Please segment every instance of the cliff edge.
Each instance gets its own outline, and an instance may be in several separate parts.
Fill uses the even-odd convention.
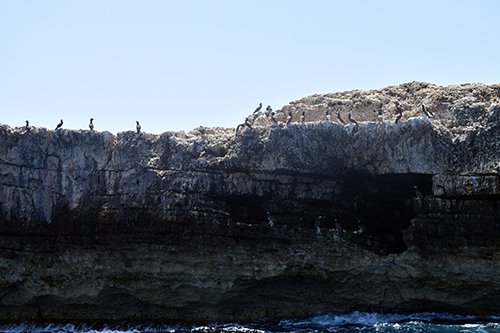
[[[345,92],[310,96],[291,103],[275,113],[276,125],[265,112],[249,115],[250,128],[231,129],[199,127],[190,132],[167,132],[160,135],[129,132],[114,134],[104,132],[13,128],[0,125],[0,320],[132,320],[225,321],[310,315],[330,311],[363,310],[401,312],[436,311],[486,315],[500,312],[500,85],[467,84],[443,87],[425,83],[413,82],[378,90]]]

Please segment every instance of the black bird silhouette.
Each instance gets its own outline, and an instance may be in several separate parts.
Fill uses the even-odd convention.
[[[136,127],[137,133],[140,133],[141,129],[141,126],[139,122],[137,120],[136,122]]]
[[[278,123],[275,117],[275,116],[274,112],[271,112],[271,124],[274,126],[278,125]]]
[[[244,127],[246,125],[244,124],[239,124],[236,129],[236,135],[238,135],[240,131],[240,129]]]
[[[273,111],[270,105],[269,104],[266,108],[266,114],[268,115],[272,113]]]
[[[345,121],[343,120],[341,116],[340,111],[338,111],[337,114],[337,118],[340,122],[341,123],[344,125],[346,125]]]
[[[256,113],[260,111],[262,107],[262,103],[259,103],[259,106],[255,109],[254,113]]]
[[[348,117],[349,121],[355,125],[356,126],[358,126],[358,124],[356,120],[352,118],[351,112],[349,112]]]
[[[26,122],[25,128],[26,132],[30,132],[30,128],[31,130],[29,123],[29,122],[27,119]]]
[[[90,119],[89,127],[92,132],[94,130],[94,126],[93,121],[95,119],[91,118]]]
[[[62,127],[63,123],[63,122],[62,118],[59,123],[57,125],[55,129],[56,130]]]
[[[301,120],[301,123],[304,124],[305,122],[305,111],[303,111],[301,115],[301,119],[300,117]]]
[[[245,126],[251,129],[252,129],[252,127],[248,119],[249,118],[246,118],[243,124],[239,124],[236,129],[236,134],[239,134],[240,130],[241,129],[245,127]]]
[[[423,103],[422,105],[422,112],[426,117],[430,118],[434,118],[434,117],[433,113],[426,109],[425,105]]]
[[[292,111],[289,111],[286,122],[286,127],[290,126],[289,125],[292,121],[293,116],[292,115]]]
[[[246,118],[244,123],[247,127],[252,128],[252,127],[248,118],[249,117]]]
[[[379,122],[383,122],[383,115],[382,110],[378,110],[378,113],[377,118]]]
[[[402,112],[400,108],[398,106],[397,109],[398,114],[395,120],[396,125],[397,124],[399,120],[400,120],[402,116]]]

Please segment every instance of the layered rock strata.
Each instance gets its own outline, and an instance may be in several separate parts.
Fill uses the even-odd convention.
[[[310,315],[330,311],[440,311],[479,314],[500,314],[500,85],[469,84],[444,87],[414,82],[378,90],[315,95],[291,103],[277,112],[278,125],[273,125],[265,112],[250,116],[253,126],[235,133],[234,129],[200,127],[188,133],[167,132],[160,135],[59,130],[0,127],[0,320],[126,320],[225,321]],[[336,115],[347,122],[349,112],[359,125],[342,125]],[[422,116],[422,104],[434,117]],[[293,117],[290,126],[284,124],[290,111]],[[299,118],[305,110],[305,123]]]

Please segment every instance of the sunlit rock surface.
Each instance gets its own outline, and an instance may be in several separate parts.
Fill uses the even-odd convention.
[[[274,126],[264,112],[248,116],[253,128],[232,129],[199,127],[190,132],[167,132],[160,135],[59,130],[0,127],[0,319],[73,320],[127,320],[226,321],[271,317],[275,318],[348,310],[405,311],[439,311],[484,314],[500,314],[500,85],[468,84],[444,87],[414,82],[379,90],[345,92],[311,96],[291,103],[275,113],[279,124]],[[434,115],[432,119],[422,115],[422,104]],[[349,112],[360,126],[348,122]],[[291,110],[293,122],[284,126]],[[347,126],[340,124],[338,113]]]

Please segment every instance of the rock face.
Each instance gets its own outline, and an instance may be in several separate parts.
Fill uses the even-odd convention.
[[[59,130],[0,127],[0,320],[140,320],[211,321],[246,320],[265,317],[279,318],[333,311],[363,310],[382,311],[441,311],[480,314],[500,314],[500,85],[468,84],[444,87],[415,82],[378,90],[315,95],[291,103],[276,113],[277,125],[272,125],[265,113],[249,116],[254,126],[240,130],[200,127],[188,133],[167,132],[160,135]],[[338,123],[337,114],[347,122],[349,112],[359,125]],[[422,103],[434,118],[421,116]],[[290,126],[283,125],[289,112],[293,115]],[[305,110],[305,123],[299,118]]]

